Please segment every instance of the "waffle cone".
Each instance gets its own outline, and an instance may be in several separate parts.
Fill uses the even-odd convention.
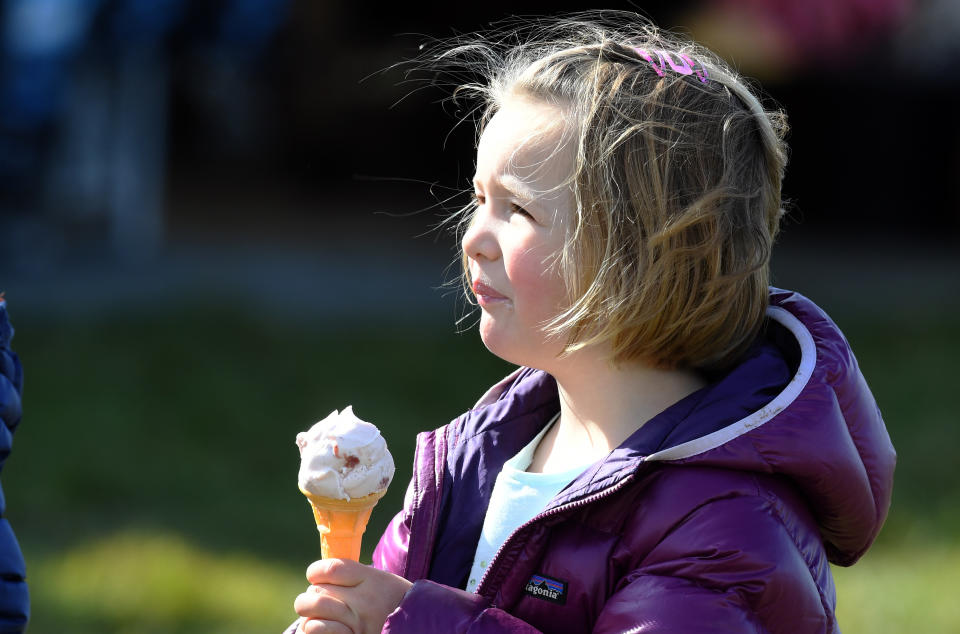
[[[311,505],[321,539],[321,550],[322,558],[339,558],[357,561],[360,555],[362,537],[373,509],[386,490],[376,492],[367,496],[345,500],[314,495],[301,489]]]

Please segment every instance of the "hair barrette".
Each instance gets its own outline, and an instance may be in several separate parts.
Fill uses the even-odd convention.
[[[686,54],[680,53],[675,54],[665,50],[655,50],[651,52],[639,47],[631,47],[637,54],[648,62],[660,77],[664,77],[667,65],[672,70],[683,75],[695,75],[703,83],[707,83],[709,79],[706,69],[702,65]]]

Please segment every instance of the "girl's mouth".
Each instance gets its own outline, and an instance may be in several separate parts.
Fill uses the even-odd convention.
[[[508,298],[478,278],[472,282],[472,289],[477,299],[478,303],[481,307],[486,307],[498,303],[508,301]]]

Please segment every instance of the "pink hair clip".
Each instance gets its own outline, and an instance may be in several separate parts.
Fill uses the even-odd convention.
[[[709,79],[706,69],[700,64],[684,53],[675,54],[664,50],[656,50],[651,53],[645,49],[637,47],[632,47],[635,52],[649,63],[660,77],[664,77],[666,66],[678,73],[684,75],[695,75],[703,83],[707,83]],[[657,56],[655,62],[653,55]],[[673,58],[679,58],[679,62]]]

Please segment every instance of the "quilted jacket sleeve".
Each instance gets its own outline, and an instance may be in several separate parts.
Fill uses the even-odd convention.
[[[18,543],[5,516],[5,502],[0,488],[0,633],[16,633],[24,631],[29,613],[29,602],[25,574],[25,565]],[[21,419],[22,370],[18,357],[9,347],[14,333],[7,316],[6,304],[0,296],[0,472],[10,452],[13,434]]]

